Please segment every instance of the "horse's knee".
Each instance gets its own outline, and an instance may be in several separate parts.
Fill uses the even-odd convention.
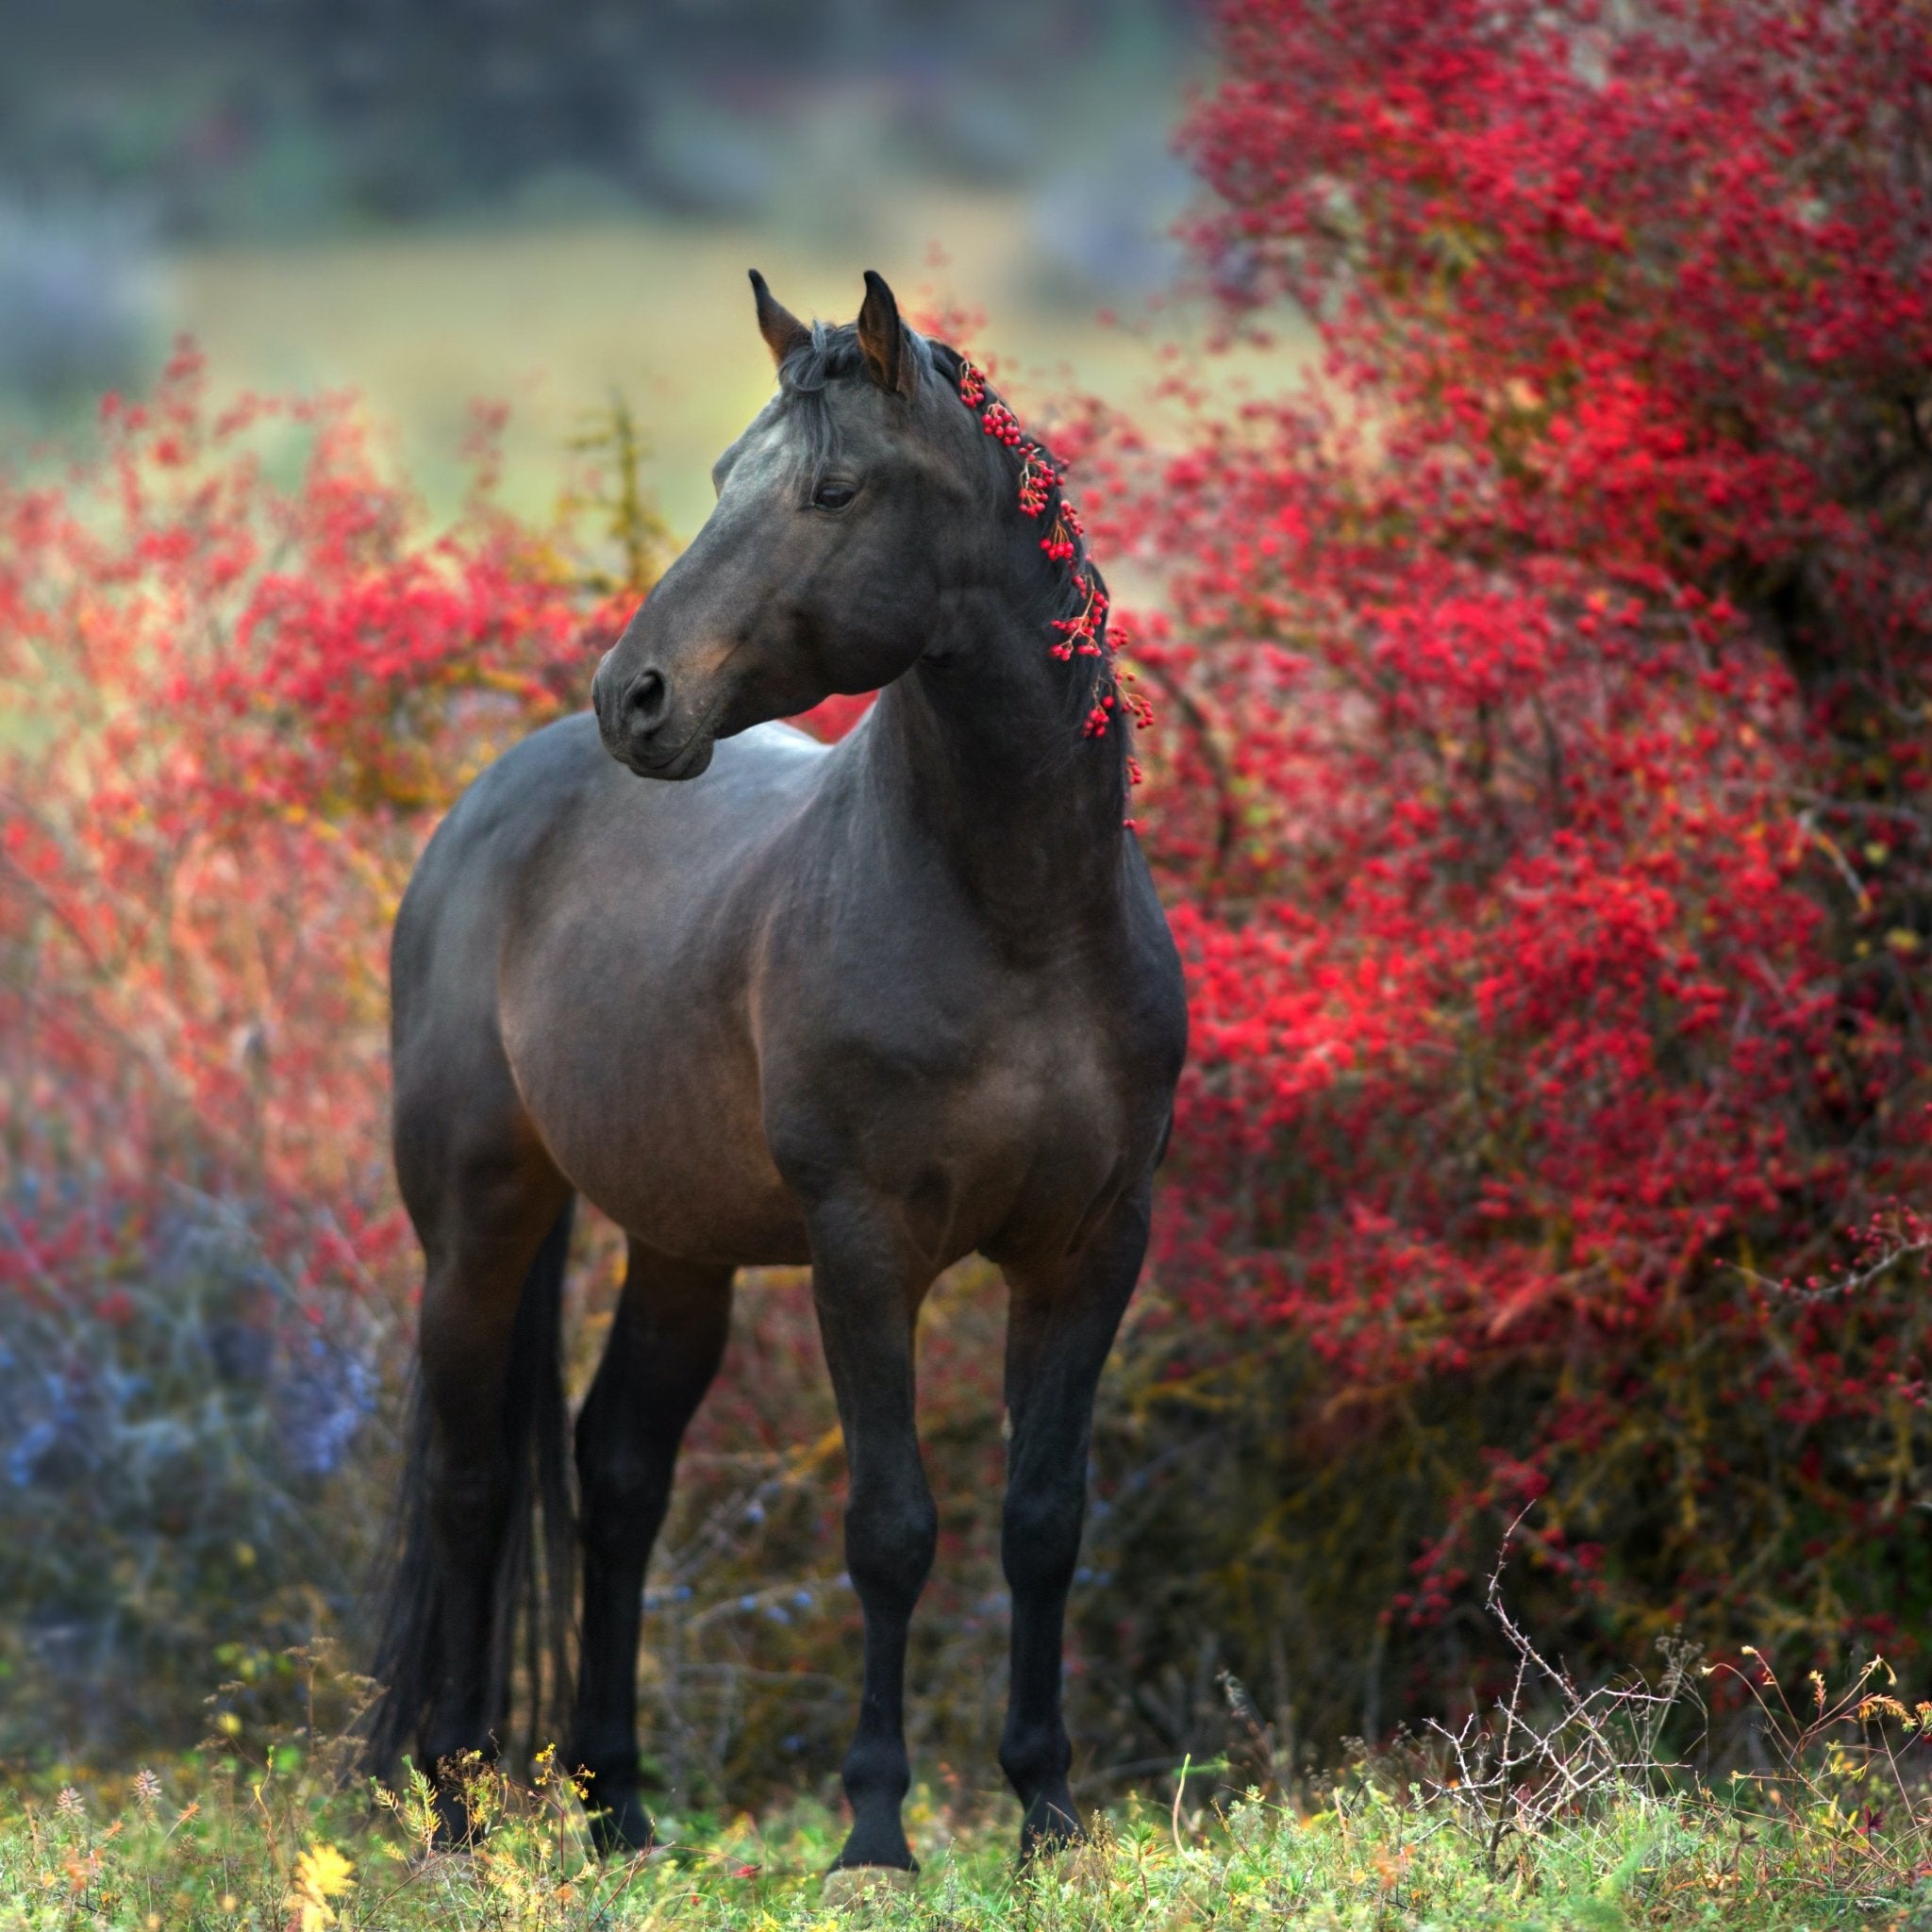
[[[576,1452],[581,1504],[580,1518],[586,1546],[620,1549],[653,1532],[668,1502],[675,1464],[675,1442],[588,1438],[579,1430]]]
[[[862,1601],[870,1599],[883,1608],[908,1614],[930,1572],[937,1549],[938,1523],[936,1505],[922,1485],[918,1492],[855,1493],[845,1515],[847,1567]]]
[[[652,1512],[661,1507],[670,1487],[684,1433],[710,1381],[710,1373],[695,1374],[617,1388],[594,1389],[576,1423],[575,1455],[586,1518]]]
[[[848,1750],[841,1766],[841,1779],[849,1799],[855,1804],[883,1802],[895,1806],[903,1800],[910,1788],[910,1760],[902,1739],[861,1731]]]
[[[1019,1594],[1064,1590],[1070,1584],[1076,1563],[1086,1505],[1084,1469],[1077,1482],[1058,1482],[1009,1491],[1004,1507],[1001,1538],[1003,1568],[1010,1587]]]

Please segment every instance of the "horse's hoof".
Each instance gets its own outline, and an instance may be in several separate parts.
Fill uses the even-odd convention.
[[[593,1847],[601,1857],[628,1857],[650,1852],[655,1842],[655,1825],[652,1817],[637,1794],[632,1791],[614,1803],[588,1810],[587,1816]]]
[[[1041,1800],[1028,1813],[1023,1824],[1020,1839],[1020,1862],[1024,1866],[1041,1857],[1050,1857],[1088,1842],[1086,1830],[1069,1803],[1065,1805]]]
[[[917,1868],[879,1865],[838,1865],[827,1871],[822,1884],[822,1901],[828,1906],[841,1908],[857,1904],[870,1894],[901,1893],[911,1891],[917,1885]]]

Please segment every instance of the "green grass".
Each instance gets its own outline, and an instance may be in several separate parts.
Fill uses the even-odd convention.
[[[989,1798],[962,1811],[916,1793],[908,1812],[924,1870],[916,1888],[829,1896],[823,1875],[841,1840],[841,1821],[822,1807],[803,1804],[762,1821],[664,1818],[665,1843],[652,1857],[601,1864],[589,1857],[575,1797],[558,1779],[525,1790],[492,1781],[496,1822],[474,1853],[432,1850],[425,1796],[406,1790],[385,1806],[300,1765],[285,1746],[281,1769],[239,1767],[229,1775],[191,1760],[168,1778],[131,1780],[125,1793],[15,1794],[0,1802],[0,1927],[583,1928],[710,1927],[736,1932],[863,1925],[926,1928],[1268,1926],[1410,1928],[1932,1925],[1932,1893],[1890,1846],[1840,1809],[1737,1808],[1704,1793],[1659,1798],[1627,1788],[1580,1817],[1491,1847],[1449,1808],[1397,1798],[1358,1777],[1303,1808],[1245,1798],[1211,1806],[1131,1804],[1097,1819],[1092,1842],[1018,1873],[1011,1859],[1015,1808]]]

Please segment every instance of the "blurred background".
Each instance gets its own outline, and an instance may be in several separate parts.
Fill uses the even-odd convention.
[[[1008,365],[1077,374],[1082,388],[1116,396],[1145,373],[1133,342],[1094,319],[1168,298],[1180,262],[1167,229],[1187,201],[1189,175],[1170,145],[1186,95],[1208,68],[1205,23],[1191,0],[90,0],[56,7],[6,0],[0,25],[0,431],[15,441],[70,426],[106,388],[142,389],[181,330],[205,346],[218,384],[280,392],[352,384],[400,439],[404,468],[435,499],[458,490],[469,401],[482,395],[512,405],[505,489],[513,508],[538,508],[558,484],[560,450],[584,414],[620,389],[650,424],[646,474],[675,531],[689,533],[708,508],[708,465],[770,388],[752,329],[743,272],[758,265],[791,308],[842,319],[855,310],[861,269],[877,266],[908,299],[923,288],[988,313]]]

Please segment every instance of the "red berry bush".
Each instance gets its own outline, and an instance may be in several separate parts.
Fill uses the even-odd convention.
[[[441,809],[496,750],[579,700],[588,646],[618,608],[556,551],[478,502],[445,534],[381,471],[346,400],[210,408],[198,358],[184,350],[145,404],[104,403],[96,451],[63,474],[0,479],[0,1674],[10,1679],[0,1754],[113,1748],[127,1732],[192,1744],[204,1725],[201,1699],[223,1678],[287,1676],[281,1647],[329,1631],[362,1591],[370,1531],[383,1518],[381,1391],[401,1367],[397,1320],[414,1260],[387,1156],[386,930],[410,865]]]
[[[1222,12],[1224,75],[1185,140],[1211,192],[1192,238],[1234,330],[1265,331],[1291,303],[1320,327],[1326,380],[1291,406],[1219,407],[1177,382],[1187,446],[1119,460],[1095,542],[1155,567],[1167,596],[1139,655],[1170,692],[1146,814],[1193,986],[1194,1039],[1165,1217],[1158,1362],[1109,1454],[1120,1561],[1171,1588],[1117,1629],[1096,1603],[1089,1641],[1191,1670],[1208,1635],[1249,1679],[1326,1727],[1374,1725],[1460,1693],[1474,1624],[1467,1584],[1523,1507],[1532,1560],[1519,1585],[1579,1658],[1629,1664],[1674,1624],[1709,1643],[1917,1653],[1932,1596],[1924,1243],[1896,1219],[1926,1185],[1932,851],[1932,30],[1912,0],[1794,9],[1767,4],[1236,0]],[[1175,1457],[1167,1500],[1138,1485],[1151,1441]]]

